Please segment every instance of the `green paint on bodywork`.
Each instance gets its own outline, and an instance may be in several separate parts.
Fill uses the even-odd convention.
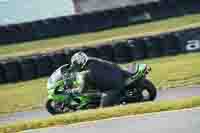
[[[63,91],[64,87],[64,81],[62,80],[60,80],[56,82],[55,85],[54,85],[50,88],[48,88],[48,99],[51,99],[56,101],[63,102],[66,98],[66,96],[61,94],[55,94],[55,90],[57,89],[59,91]]]
[[[88,96],[82,96],[80,97],[79,97],[81,102],[80,107],[80,108],[84,108],[86,104],[87,105],[89,103],[90,99]]]
[[[136,66],[135,66],[137,70],[136,69],[137,73],[131,77],[131,79],[136,80],[140,78],[145,75],[145,70],[147,66],[146,64],[136,64]]]
[[[51,85],[52,86],[46,89],[50,90],[55,90],[57,87],[62,88],[64,87],[64,81],[62,80],[57,81],[55,84]]]
[[[90,101],[91,100],[89,96],[77,94],[73,94],[73,98],[72,96],[70,100],[69,98],[71,104],[71,102],[76,102],[76,99],[79,99],[80,103],[79,102],[79,107],[80,109],[85,108],[85,107]]]
[[[133,75],[131,75],[133,76],[127,79],[125,84],[127,84],[127,85],[145,76],[145,70],[147,66],[146,64],[137,64],[135,65],[136,73]]]
[[[58,102],[63,102],[67,103],[65,102],[69,103],[68,102],[73,104],[77,104],[76,100],[75,100],[71,97],[74,97],[80,101],[79,106],[80,109],[83,108],[89,103],[90,99],[88,96],[77,95],[75,94],[74,96],[70,96],[65,94],[60,93],[62,94],[55,94],[55,90],[62,91],[63,91],[64,85],[64,81],[62,80],[57,81],[54,85],[50,85],[53,87],[49,88],[48,89],[48,99],[51,99]],[[75,81],[68,81],[66,82],[71,82],[73,83],[73,87],[77,87],[79,86],[81,81],[77,80],[73,80]]]

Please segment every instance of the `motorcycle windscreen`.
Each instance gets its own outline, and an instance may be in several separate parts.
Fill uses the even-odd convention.
[[[50,77],[48,80],[47,85],[48,90],[49,89],[53,87],[56,83],[57,81],[62,80],[62,75],[60,69],[57,69]]]

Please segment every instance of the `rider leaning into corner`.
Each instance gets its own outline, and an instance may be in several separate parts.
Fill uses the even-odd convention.
[[[79,92],[80,93],[86,93],[89,85],[87,84],[92,84],[92,86],[95,86],[96,92],[101,92],[101,98],[100,107],[104,107],[111,106],[118,103],[119,101],[119,96],[122,89],[124,89],[125,85],[125,78],[129,76],[128,72],[122,69],[117,65],[111,62],[97,58],[87,56],[85,53],[81,52],[77,52],[72,56],[71,60],[71,64],[69,70],[71,72],[81,72],[83,81],[78,89],[74,89],[74,90]],[[94,95],[94,94],[95,93],[91,94]]]

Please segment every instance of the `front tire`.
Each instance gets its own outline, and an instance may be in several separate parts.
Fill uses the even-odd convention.
[[[73,109],[63,105],[63,103],[55,103],[52,99],[48,99],[50,100],[47,100],[46,104],[46,108],[49,113],[53,115],[61,114],[65,113],[73,112],[77,111]]]
[[[55,109],[52,104],[53,104],[53,99],[52,101],[51,99],[47,101],[46,104],[46,108],[49,113],[53,115],[59,114],[58,113]]]

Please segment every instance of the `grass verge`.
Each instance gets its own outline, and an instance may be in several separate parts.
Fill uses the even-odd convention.
[[[174,18],[148,23],[144,24],[132,25],[125,27],[119,28],[115,28],[98,32],[92,33],[88,33],[77,35],[60,37],[58,38],[54,38],[46,40],[35,41],[16,44],[1,46],[0,47],[0,58],[19,56],[36,53],[41,52],[53,51],[57,49],[60,49],[66,47],[78,47],[82,46],[91,45],[93,46],[97,44],[97,43],[109,41],[119,39],[123,39],[131,37],[138,37],[140,36],[158,34],[163,32],[174,31],[195,27],[199,27],[200,25],[200,14],[195,14],[197,15],[191,15]]]
[[[83,111],[79,112],[72,113],[60,115],[48,118],[49,119],[39,120],[35,120],[22,122],[9,125],[3,126],[0,127],[0,132],[6,133],[22,131],[23,130],[41,128],[57,125],[61,125],[61,124],[65,125],[75,123],[88,121],[92,121],[96,120],[109,118],[113,117],[117,117],[131,115],[141,114],[145,113],[156,112],[174,110],[188,108],[200,106],[200,97],[194,97],[190,98],[173,101],[169,101],[153,102],[149,102],[136,104],[132,104],[124,106],[120,106],[109,108],[100,109]]]
[[[171,88],[176,87],[187,86],[196,84],[200,84],[200,70],[199,72],[200,64],[200,53],[193,53],[191,54],[174,56],[172,57],[165,57],[154,59],[150,59],[139,61],[141,63],[145,63],[149,64],[152,68],[152,72],[150,73],[149,78],[151,79],[158,89],[165,88]],[[10,84],[0,85],[0,104],[1,106],[0,111],[0,115],[5,115],[8,113],[23,111],[30,110],[42,107],[47,96],[46,83],[47,78],[40,78],[42,79],[30,80],[32,81],[21,82],[14,84]],[[127,63],[126,65],[122,65],[123,67],[127,67]]]

